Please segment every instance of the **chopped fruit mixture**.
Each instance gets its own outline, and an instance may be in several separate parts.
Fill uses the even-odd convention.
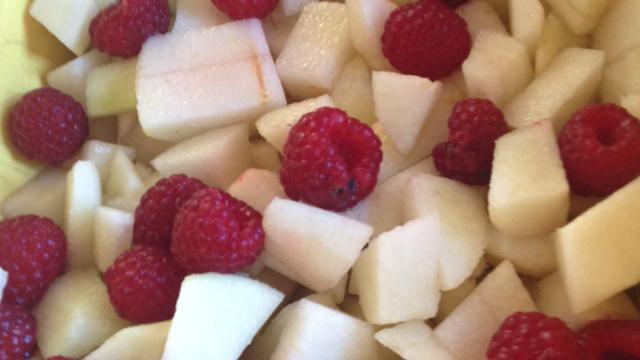
[[[1,17],[15,16],[19,34],[0,21],[0,31],[11,46],[0,47],[0,67],[9,83],[0,85],[3,140],[0,144],[0,360],[263,360],[640,360],[640,8],[638,0],[23,0]]]

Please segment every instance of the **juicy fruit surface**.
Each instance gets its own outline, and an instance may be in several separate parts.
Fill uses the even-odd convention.
[[[55,166],[72,157],[83,145],[89,134],[88,120],[82,106],[69,96],[57,90],[50,88],[42,88],[33,91],[23,96],[10,113],[7,125],[10,138],[15,147],[27,158]]]
[[[402,6],[392,12],[385,24],[385,28],[382,37],[382,50],[392,65],[403,73],[427,77],[434,80],[447,76],[460,67],[469,54],[471,47],[471,38],[465,21],[439,0],[421,0],[415,3]]]
[[[595,196],[606,196],[621,188],[640,174],[640,121],[632,116],[624,109],[612,104],[597,104],[588,106],[574,114],[562,130],[559,139],[560,150],[572,191],[578,195]]]
[[[156,33],[165,33],[169,30],[170,18],[169,4],[167,0],[119,0],[118,2],[104,9],[92,20],[89,31],[94,45],[100,50],[111,55],[126,58],[133,57],[139,53],[145,40]]]
[[[588,360],[596,360],[600,359],[613,360],[631,360],[640,358],[640,321],[610,320],[604,320],[591,323],[579,332],[578,337],[580,344],[583,349],[583,359]]]
[[[0,222],[0,266],[9,273],[9,280],[4,292],[3,303],[30,307],[36,304],[40,300],[56,277],[62,273],[65,267],[67,245],[65,235],[62,230],[49,219],[32,216],[22,216]]]
[[[382,156],[380,140],[370,127],[348,116],[343,110],[325,107],[303,116],[292,128],[284,148],[284,159],[281,172],[281,181],[288,197],[294,200],[300,200],[327,210],[344,211],[354,206],[373,191],[376,184]]]
[[[171,319],[174,313],[181,283],[184,277],[183,272],[171,258],[167,250],[151,246],[137,246],[118,257],[105,274],[104,279],[107,285],[111,303],[121,317],[135,323],[152,323]]]
[[[25,359],[29,357],[36,345],[36,321],[28,312],[17,306],[12,305],[0,304],[0,359],[4,360]]]
[[[262,215],[245,203],[218,189],[210,188],[196,192],[181,208],[176,216],[171,245],[171,252],[179,265],[189,273],[204,273],[208,272],[233,273],[253,264],[261,253],[264,246],[265,235],[262,226]]]
[[[211,0],[216,7],[225,13],[232,19],[236,20],[254,18],[263,18],[273,11],[278,4],[278,0]]]

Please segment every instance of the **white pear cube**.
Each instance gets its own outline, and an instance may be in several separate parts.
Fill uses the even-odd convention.
[[[2,202],[0,206],[1,213],[7,218],[11,218],[23,215],[36,215],[49,218],[59,226],[63,226],[64,222],[64,210],[66,186],[66,172],[56,169],[47,169],[17,190]]]
[[[540,74],[553,60],[562,50],[573,47],[588,47],[589,43],[589,38],[585,35],[576,35],[555,12],[550,12],[546,19],[542,35],[537,47],[535,57],[535,66],[536,74]]]
[[[136,72],[138,60],[135,57],[134,59],[119,61],[103,65],[95,68],[90,71],[87,78],[86,89],[86,101],[88,116],[93,117],[116,115],[136,110],[136,99],[135,86]]]
[[[442,292],[438,312],[435,319],[438,323],[442,322],[448,316],[473,292],[477,284],[477,280],[469,278],[455,289]]]
[[[183,140],[213,128],[252,120],[272,109],[285,105],[284,95],[259,19],[232,22],[218,26],[155,37],[146,41],[140,54],[136,81],[137,107],[140,122],[146,134],[155,138],[174,141]],[[215,44],[215,46],[203,46],[203,44]]]
[[[270,171],[261,169],[249,168],[238,177],[231,185],[228,190],[229,194],[245,202],[261,213],[263,213],[272,200],[276,198],[287,198],[281,185],[279,175]]]
[[[609,0],[548,0],[549,5],[556,11],[566,24],[571,28],[574,33],[582,35],[586,35],[592,32],[600,22],[606,11],[608,6],[615,1]]]
[[[322,95],[329,92],[332,88],[340,72],[353,53],[349,31],[346,6],[342,4],[329,2],[310,3],[302,12],[276,62],[278,73],[288,94],[297,99],[305,99]]]
[[[94,255],[96,264],[99,270],[104,273],[112,265],[116,258],[130,248],[132,243],[134,218],[132,213],[108,207],[99,207],[95,210],[94,219]]]
[[[640,46],[640,22],[637,21],[637,15],[640,10],[640,0],[620,0],[612,2],[604,17],[593,33],[593,48],[605,50],[607,61],[614,61],[622,57],[629,51]]]
[[[509,6],[510,28],[512,36],[526,45],[530,53],[534,53],[543,31],[545,19],[545,10],[540,0],[509,0]]]
[[[412,321],[379,331],[375,335],[376,340],[392,350],[406,360],[454,360],[454,358],[444,346],[443,346],[435,335],[432,329],[427,326],[423,321]]]
[[[4,269],[0,268],[0,302],[2,301],[4,289],[5,289],[8,279],[8,274]]]
[[[206,274],[188,276],[183,282],[164,350],[162,360],[202,359],[237,359],[283,299],[283,294],[267,285],[242,276],[210,273]]]
[[[540,122],[528,127],[517,130],[503,136],[496,141],[488,201],[491,221],[501,231],[507,234],[520,237],[544,234],[552,231],[566,223],[569,210],[570,191],[552,126],[549,122]]]
[[[62,276],[53,283],[42,300],[33,310],[33,314],[38,322],[37,337],[38,346],[45,358],[56,356],[65,356],[75,358],[82,358],[119,330],[127,326],[127,322],[121,319],[115,312],[109,300],[107,289],[99,275],[95,270],[81,272],[73,271]]]
[[[118,151],[123,151],[132,161],[135,157],[136,153],[135,149],[126,146],[95,140],[89,140],[84,145],[80,154],[80,159],[92,162],[97,168],[99,172],[102,184],[106,184],[110,176],[110,171],[113,160]]]
[[[176,7],[175,20],[171,32],[180,32],[220,25],[229,21],[229,17],[215,6],[212,6],[211,0],[176,0]]]
[[[264,259],[266,265],[293,279],[314,291],[321,292],[335,287],[355,263],[361,251],[368,242],[373,230],[370,226],[335,213],[293,201],[275,198],[264,211],[263,225],[266,236]]]
[[[81,104],[86,105],[86,91],[87,79],[91,71],[95,68],[105,64],[110,60],[109,56],[97,50],[93,50],[83,55],[76,58],[53,70],[47,74],[47,81],[48,85],[57,89],[71,96]]]
[[[372,80],[372,74],[366,62],[360,57],[356,57],[345,65],[332,90],[331,97],[334,101],[337,107],[347,112],[349,116],[371,125],[377,121],[374,111]]]
[[[603,102],[620,103],[621,99],[624,95],[632,94],[640,91],[640,74],[636,71],[640,65],[640,48],[629,52],[618,60],[607,64],[604,69],[602,82],[600,90],[600,97]]]
[[[112,162],[109,174],[109,178],[106,185],[106,196],[110,198],[122,196],[136,196],[141,195],[144,189],[144,185],[141,178],[139,176],[135,166],[126,154],[122,150],[118,150],[115,155]]]
[[[456,13],[462,17],[466,21],[469,32],[474,40],[474,42],[479,33],[486,31],[497,32],[502,34],[509,35],[505,25],[496,11],[488,2],[484,1],[476,0],[461,5],[456,9]]]
[[[636,214],[640,213],[640,204],[637,200],[640,196],[640,179],[636,179],[615,193],[599,203],[564,227],[558,230],[556,244],[560,272],[566,287],[572,310],[579,313],[588,309],[624,290],[640,282],[640,265],[636,256],[640,251],[640,244],[637,240],[640,235],[640,225],[637,221]]]
[[[386,21],[392,11],[396,9],[397,5],[392,0],[345,0],[347,11],[351,40],[354,47],[369,65],[373,70],[389,70],[393,69],[389,62],[383,54],[381,39]]]
[[[414,148],[419,134],[427,118],[433,109],[442,92],[442,85],[439,81],[433,82],[426,78],[410,75],[406,75],[389,72],[374,71],[372,76],[373,94],[375,109],[375,115],[391,138],[399,151],[404,154],[410,154]]]
[[[167,176],[180,173],[200,179],[208,185],[225,189],[246,169],[250,167],[251,161],[249,150],[249,139],[248,128],[244,123],[211,130],[203,134],[177,144],[151,161],[152,166],[161,174]]]
[[[637,118],[640,118],[640,92],[636,93],[623,96],[620,100],[620,106],[626,109],[629,113]]]
[[[561,52],[548,66],[544,71],[540,74],[512,101],[504,109],[505,118],[511,127],[517,128],[529,125],[538,121],[545,120],[551,121],[558,132],[572,114],[593,100],[596,95],[601,80],[604,63],[604,52],[590,49],[570,48]]]
[[[467,87],[469,96],[489,99],[499,107],[503,106],[523,90],[533,78],[533,69],[527,47],[522,43],[506,34],[495,32],[483,32],[477,35],[470,54],[463,64],[462,69]]]
[[[486,251],[493,263],[509,260],[520,274],[536,278],[544,277],[554,271],[557,267],[557,259],[555,249],[553,234],[547,234],[531,237],[519,238],[507,235],[493,228],[489,237],[489,241]]]
[[[121,330],[108,339],[98,348],[83,359],[87,360],[110,360],[114,359],[123,360],[157,360],[161,358],[171,322],[166,321],[152,324],[133,326]]]

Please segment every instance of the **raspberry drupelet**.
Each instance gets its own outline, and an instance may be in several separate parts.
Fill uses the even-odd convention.
[[[583,349],[583,360],[598,360],[602,359],[609,360],[627,360],[640,359],[640,321],[634,320],[600,320],[592,323],[588,325],[579,332],[578,337],[579,342]]]
[[[212,0],[212,3],[220,10],[226,14],[232,19],[236,20],[254,18],[264,18],[274,10],[278,4],[278,0]]]
[[[28,359],[36,346],[36,321],[27,311],[20,307],[14,305],[0,304],[0,359],[5,360],[24,359]]]

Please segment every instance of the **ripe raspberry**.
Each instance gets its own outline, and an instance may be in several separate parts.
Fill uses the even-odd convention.
[[[274,10],[279,0],[212,0],[213,4],[220,10],[226,14],[232,19],[236,20],[254,18],[264,18]]]
[[[142,196],[140,203],[135,212],[135,217],[133,233],[133,243],[144,245],[157,245],[168,249],[170,245],[174,219],[179,208],[186,201],[196,192],[207,187],[204,183],[197,179],[188,177],[184,175],[174,175],[170,177],[160,180]]]
[[[455,105],[449,119],[449,142],[438,144],[433,150],[432,154],[435,166],[442,175],[472,185],[485,185],[489,183],[491,173],[495,141],[509,131],[502,112],[489,100],[479,99],[467,99],[459,102]]]
[[[3,303],[13,304],[23,306],[28,308],[38,303],[51,284],[65,269],[66,253],[67,244],[64,232],[49,219],[32,216],[22,216],[0,222],[0,266],[9,273],[7,286],[4,291]]]
[[[640,121],[632,116],[624,109],[612,104],[594,104],[586,107],[574,114],[561,131],[559,138],[560,152],[572,191],[579,195],[609,195],[628,183],[640,174]]]
[[[584,360],[617,359],[640,359],[640,321],[626,320],[604,320],[594,322],[588,325],[579,332],[578,336],[578,340],[584,351]]]
[[[25,310],[18,306],[4,304],[0,304],[0,360],[6,360],[25,359],[29,358],[36,345],[36,320]]]
[[[184,270],[190,273],[203,273],[208,272],[231,273],[236,272],[254,263],[263,249],[265,235],[262,226],[262,216],[250,206],[219,189],[209,188],[197,192],[181,207],[176,216],[171,247],[171,253]]]
[[[81,105],[71,97],[53,88],[41,88],[29,92],[20,99],[11,112],[7,124],[9,137],[21,154],[30,159],[46,163],[55,166],[72,157],[79,150],[86,140],[89,134],[88,119]]]
[[[348,117],[347,113],[339,109],[325,107],[305,115],[292,128],[284,148],[284,159],[281,172],[281,181],[288,197],[294,200],[300,200],[328,210],[343,211],[352,207],[371,193],[376,185],[380,164],[382,160],[381,142],[371,128],[355,119]]]
[[[134,57],[140,53],[142,46],[146,39],[157,33],[165,34],[169,29],[170,19],[170,12],[167,0],[119,0],[118,2],[102,10],[91,22],[89,31],[92,40],[96,48],[110,55],[126,58]]]
[[[580,350],[576,336],[561,319],[548,317],[541,313],[515,313],[506,319],[493,337],[487,353],[487,360],[501,360],[505,359],[514,360],[579,360]]]
[[[382,49],[384,54],[393,66],[403,73],[427,77],[434,80],[447,76],[459,68],[470,53],[471,45],[471,38],[465,20],[439,0],[421,0],[417,2],[399,7],[391,13],[385,24],[382,40]]]
[[[184,273],[170,256],[168,251],[157,246],[136,246],[119,256],[105,274],[104,279],[108,289],[110,300],[116,311],[122,318],[137,323],[151,323],[171,319],[175,311],[175,307]]]

